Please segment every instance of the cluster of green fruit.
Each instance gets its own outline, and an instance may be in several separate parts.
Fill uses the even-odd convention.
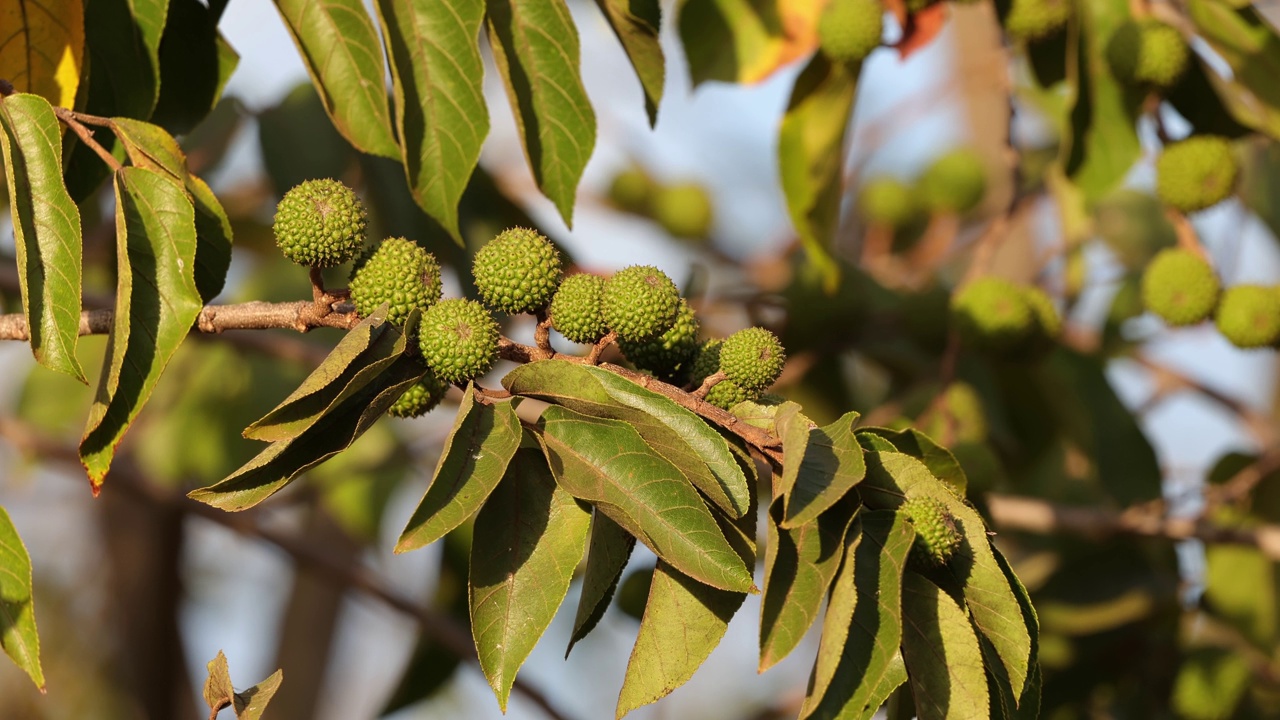
[[[761,328],[747,328],[725,339],[699,343],[697,318],[668,275],[653,266],[630,266],[607,278],[581,273],[562,279],[561,255],[548,238],[529,228],[506,229],[476,253],[471,271],[483,303],[468,299],[442,299],[441,268],[435,257],[410,239],[394,237],[365,248],[366,211],[352,189],[334,180],[307,181],[288,192],[278,206],[274,229],[279,247],[289,259],[310,267],[332,267],[355,258],[349,282],[350,301],[359,316],[366,317],[385,306],[388,322],[403,324],[416,312],[421,316],[416,331],[418,349],[430,372],[392,407],[390,413],[408,418],[427,412],[440,402],[449,385],[465,383],[487,373],[498,360],[501,333],[491,310],[509,314],[546,314],[552,327],[573,343],[596,344],[609,337],[636,367],[672,383],[701,385],[708,377],[715,376],[706,400],[726,409],[741,401],[758,398],[780,375],[786,354],[776,336]]]
[[[950,307],[952,324],[966,345],[995,356],[1018,359],[1034,356],[1048,349],[1061,330],[1062,321],[1053,300],[1039,287],[1018,284],[998,277],[987,276],[965,284],[951,296]]]
[[[923,215],[962,214],[970,212],[981,203],[987,190],[988,178],[986,165],[979,154],[970,149],[960,148],[943,153],[928,166],[912,186],[895,178],[885,176],[871,179],[864,184],[859,196],[859,206],[863,215],[869,223],[900,231],[918,223]]]
[[[697,183],[684,181],[666,184],[660,183],[640,167],[632,165],[615,175],[609,188],[609,200],[616,207],[627,212],[653,219],[667,232],[674,237],[692,240],[704,240],[710,236],[714,220],[714,209],[712,200],[706,189]]]
[[[1242,348],[1277,347],[1280,343],[1280,288],[1256,285],[1237,285],[1223,290],[1214,269],[1204,257],[1189,249],[1171,248],[1159,252],[1146,267],[1142,278],[1141,293],[1144,306],[1173,327],[1186,326],[1202,322],[1212,315],[1217,329],[1231,343]]]

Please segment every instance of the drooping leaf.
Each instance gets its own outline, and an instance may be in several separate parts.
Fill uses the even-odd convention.
[[[425,546],[442,537],[475,514],[503,477],[521,442],[523,433],[514,405],[510,402],[488,404],[476,401],[474,390],[468,390],[459,407],[454,426],[444,445],[430,485],[401,535],[395,549],[398,554]]]
[[[726,82],[755,83],[768,77],[781,67],[807,54],[815,48],[817,18],[825,3],[808,0],[777,2],[766,0],[682,0],[677,6],[679,32],[689,67],[690,76],[695,87],[708,80],[718,80]]]
[[[395,326],[385,323],[386,307],[377,310],[348,332],[304,382],[270,412],[247,427],[242,433],[245,438],[270,442],[294,439],[321,415],[367,383],[369,377],[377,374],[404,351],[403,333]]]
[[[635,430],[625,422],[585,416],[559,406],[551,406],[542,413],[542,436],[556,481],[574,496],[590,502],[679,571],[713,587],[740,592],[752,589],[751,575],[723,535],[709,509],[678,468],[649,447]]]
[[[1115,188],[1142,153],[1135,125],[1142,101],[1142,91],[1121,83],[1112,75],[1105,51],[1114,33],[1130,16],[1127,0],[1085,0],[1079,4],[1080,11],[1071,22],[1067,86],[1076,89],[1070,113],[1070,129],[1063,141],[1062,163],[1068,176],[1081,191],[1086,202],[1094,202]]]
[[[830,251],[839,222],[840,201],[843,196],[844,145],[855,98],[859,68],[832,61],[820,52],[815,54],[797,79],[779,130],[778,159],[781,184],[793,225],[806,250],[809,261],[822,273],[826,286],[832,290],[838,281],[839,268]]]
[[[410,0],[378,0],[376,6],[390,60],[396,109],[396,127],[403,146],[404,165],[412,195],[423,210],[461,242],[458,223],[458,204],[479,158],[480,148],[489,130],[489,117],[483,94],[483,66],[477,39],[484,16],[484,0],[440,0],[436,2],[414,2]]]
[[[0,77],[8,80],[18,92],[39,95],[52,104],[69,108],[74,107],[83,61],[85,41],[83,0],[0,0],[0,27],[5,28],[5,39],[0,41]]]
[[[161,78],[159,52],[163,30],[168,12],[169,0],[97,0],[85,4],[85,28],[89,59],[89,70],[86,112],[101,116],[121,116],[144,120],[149,119],[156,105],[159,95]]]
[[[919,720],[965,720],[989,716],[990,707],[983,660],[976,635],[963,609],[945,592],[925,578],[912,572],[903,575],[902,596],[903,654]]]
[[[198,0],[171,0],[159,47],[160,91],[151,121],[174,133],[187,134],[216,106],[227,80],[238,64],[239,56],[219,33],[214,12]]]
[[[1206,68],[1205,72],[1224,103],[1237,120],[1273,138],[1280,138],[1280,91],[1275,82],[1276,73],[1280,70],[1280,40],[1271,24],[1251,5],[1236,6],[1221,0],[1193,0],[1187,4],[1188,14],[1200,36],[1231,69],[1232,77],[1228,81]]]
[[[866,455],[867,475],[858,489],[865,504],[873,509],[895,509],[908,497],[933,497],[944,503],[954,518],[963,540],[952,559],[937,573],[962,596],[976,627],[993,644],[1008,675],[1014,694],[1020,697],[1031,665],[1032,639],[1023,618],[1023,610],[991,548],[981,516],[934,476],[921,461],[902,453],[868,451]]]
[[[568,590],[575,569],[585,550],[591,515],[589,509],[557,485],[540,450],[532,448],[517,451],[503,478],[477,515],[470,565],[470,601],[472,626],[481,666],[504,712],[518,670],[553,619]]]
[[[196,500],[227,511],[240,511],[254,506],[285,487],[300,474],[350,446],[400,397],[406,389],[421,378],[426,370],[418,359],[402,355],[345,401],[318,417],[312,425],[292,439],[273,443],[237,471],[214,485],[193,491],[187,495]]]
[[[596,0],[596,4],[604,14],[614,32],[626,51],[644,92],[646,109],[651,127],[656,125],[658,107],[662,97],[665,78],[665,60],[659,40],[659,32],[661,25],[661,7],[658,0]]]
[[[808,439],[802,456],[793,456],[787,453],[788,465],[798,465],[795,483],[784,497],[785,515],[781,524],[790,529],[810,522],[830,508],[843,497],[865,476],[866,470],[862,449],[852,431],[859,414],[851,411],[829,425],[808,430]],[[800,462],[796,463],[795,457],[801,457]]]
[[[844,550],[844,536],[852,517],[837,510],[825,513],[811,521],[792,528],[781,527],[782,506],[780,500],[775,500],[770,509],[765,560],[765,573],[760,622],[760,654],[759,671],[764,672],[788,655],[800,642],[821,611],[823,601],[840,565]]]
[[[356,148],[366,153],[399,159],[400,150],[392,130],[382,51],[374,24],[360,0],[276,0],[276,5],[289,30],[334,126]]]
[[[23,306],[34,356],[42,365],[85,382],[85,375],[76,357],[81,308],[81,231],[79,211],[62,182],[60,126],[49,103],[37,95],[17,94],[0,100],[0,149],[3,153]]]
[[[503,379],[503,386],[513,393],[548,401],[585,415],[628,422],[663,457],[680,468],[694,485],[718,506],[737,518],[746,512],[750,501],[750,487],[726,440],[698,416],[667,398],[602,369],[564,361],[541,361],[524,365],[514,370]]]
[[[745,593],[717,589],[698,582],[659,560],[654,570],[637,638],[631,654],[616,711],[616,717],[621,718],[633,710],[661,699],[689,680],[722,639],[730,621],[745,599]],[[755,513],[733,521],[718,516],[717,521],[740,559],[748,567],[755,567]]]
[[[555,205],[567,225],[571,226],[577,185],[595,144],[596,134],[595,116],[582,83],[579,68],[579,44],[577,31],[564,0],[487,0],[487,28],[495,62],[502,77],[523,143],[527,159],[538,187]]]
[[[28,553],[5,509],[0,506],[0,645],[8,656],[26,673],[43,694],[45,683],[40,658],[39,638],[37,633],[32,584],[32,569]]]
[[[832,591],[832,609],[828,610],[837,622],[847,621],[847,634],[841,636],[829,623],[825,626],[813,683],[801,713],[801,718],[870,718],[907,677],[898,651],[902,636],[901,589],[904,571],[915,535],[909,523],[891,511],[862,511],[850,532],[860,534],[860,540],[850,548],[854,555],[837,578],[837,588]],[[853,608],[846,607],[851,597]]]
[[[263,681],[239,693],[235,692],[231,682],[228,663],[224,653],[220,650],[217,656],[207,664],[208,676],[203,687],[203,696],[212,713],[220,709],[230,707],[238,720],[260,720],[267,705],[278,690],[283,678],[282,670],[278,670]]]
[[[592,631],[603,616],[616,589],[622,573],[630,557],[635,544],[635,538],[597,509],[593,515],[585,569],[582,580],[582,587],[573,630],[566,652],[566,658],[576,643]]]
[[[166,365],[189,331],[203,304],[194,280],[196,241],[193,206],[182,186],[165,174],[141,167],[126,167],[116,172],[117,291],[114,319],[99,384],[79,450],[96,495],[107,472],[118,443],[149,397]]]

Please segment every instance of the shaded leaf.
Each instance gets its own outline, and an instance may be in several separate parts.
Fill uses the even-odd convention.
[[[847,622],[847,634],[842,634],[830,623],[826,624],[810,690],[801,713],[801,718],[869,718],[907,678],[899,652],[902,635],[901,590],[904,572],[915,534],[909,523],[892,511],[862,511],[849,533],[860,537],[855,543],[846,542],[853,556],[847,560],[837,579],[829,612],[836,622]]]
[[[963,496],[967,487],[967,479],[963,469],[951,451],[939,445],[928,436],[914,428],[907,428],[899,431],[882,428],[867,428],[859,431],[877,435],[891,442],[896,450],[921,460],[935,477],[950,486],[957,495]]]
[[[480,148],[489,130],[489,117],[483,94],[483,66],[477,39],[484,16],[484,0],[440,0],[428,3],[409,0],[377,0],[376,5],[384,39],[390,57],[396,110],[396,127],[403,144],[404,167],[413,196],[422,209],[461,242],[458,223],[458,204],[479,158]]]
[[[397,542],[395,553],[406,552],[432,543],[463,523],[477,511],[498,485],[521,443],[523,433],[513,402],[485,403],[476,401],[474,390],[469,387],[459,407],[453,428],[445,442],[430,485]]]
[[[280,490],[300,474],[350,446],[395,402],[406,389],[421,378],[427,369],[416,359],[402,355],[394,362],[348,399],[319,417],[312,425],[292,439],[274,443],[234,473],[212,486],[193,491],[187,496],[226,511],[240,511],[256,505]]]
[[[566,658],[575,644],[591,632],[603,616],[617,587],[619,579],[628,562],[635,544],[635,538],[597,509],[593,515],[585,569],[582,580],[582,587],[572,633],[566,652]]]
[[[117,260],[117,284],[115,313],[99,384],[78,451],[96,494],[107,472],[118,443],[149,397],[166,365],[186,336],[203,305],[193,278],[196,241],[193,207],[183,187],[165,174],[140,167],[126,167],[115,173]]]
[[[79,211],[63,184],[61,158],[61,129],[49,103],[37,95],[17,94],[0,100],[0,149],[3,153],[10,212],[12,217],[20,287],[32,350],[39,364],[87,382],[76,355],[81,309],[81,228]]]
[[[700,496],[677,467],[652,450],[632,427],[621,421],[589,417],[558,406],[551,406],[542,413],[541,433],[556,480],[574,496],[590,502],[678,570],[706,584],[726,590],[747,591],[753,588],[750,573],[730,546]]]
[[[726,440],[698,416],[667,398],[602,369],[564,361],[541,361],[517,367],[503,379],[503,385],[513,393],[548,401],[589,416],[626,421],[641,435],[648,445],[681,469],[691,482],[718,506],[736,517],[743,515],[749,506],[751,492],[746,479]]]
[[[86,112],[102,116],[122,116],[145,120],[151,116],[159,97],[160,79],[159,49],[169,6],[168,0],[96,0],[85,4],[85,24],[86,40],[90,58]],[[82,146],[80,153],[93,154]]]
[[[800,642],[821,611],[823,601],[840,565],[844,552],[844,538],[852,516],[837,509],[821,515],[816,519],[792,528],[781,527],[782,506],[780,499],[771,506],[767,525],[768,535],[765,558],[765,572],[760,623],[760,654],[759,671],[764,672],[787,656]]]
[[[213,11],[198,0],[169,0],[170,5],[159,47],[160,91],[151,121],[176,134],[188,134],[216,105],[227,80],[238,64],[239,56],[217,31],[217,19]]]
[[[1180,81],[1166,93],[1165,99],[1191,124],[1196,134],[1210,134],[1236,138],[1244,136],[1254,129],[1266,132],[1269,122],[1273,138],[1280,129],[1280,118],[1257,103],[1250,103],[1251,93],[1240,87],[1237,81],[1221,78],[1200,56],[1192,56]]]
[[[276,5],[299,51],[327,112],[338,130],[352,145],[364,152],[391,158],[400,158],[400,151],[392,130],[384,76],[383,52],[373,23],[360,0],[276,0]]]
[[[783,66],[805,55],[815,48],[817,18],[825,3],[809,0],[778,2],[771,0],[682,0],[677,6],[679,32],[689,67],[690,76],[695,87],[708,80],[747,83],[760,82]]]
[[[839,222],[840,201],[843,195],[844,144],[856,94],[857,76],[860,68],[829,60],[822,52],[815,54],[796,80],[779,130],[778,157],[780,180],[792,222],[807,252],[808,260],[820,270],[828,289],[833,289],[838,279],[839,269],[831,254],[831,248]]]
[[[853,426],[859,417],[857,412],[849,412],[829,425],[808,430],[808,440],[802,455],[794,485],[784,497],[785,516],[781,525],[792,528],[810,522],[831,507],[849,492],[865,476],[866,470],[862,449],[854,435]],[[794,457],[788,452],[789,464],[795,465]]]
[[[859,489],[862,498],[868,507],[879,509],[895,509],[908,497],[934,497],[946,505],[964,539],[951,560],[937,572],[961,595],[975,625],[995,648],[1008,675],[1014,694],[1020,696],[1031,665],[1032,638],[1024,621],[1022,608],[991,548],[983,521],[977,512],[961,500],[917,459],[901,453],[869,451],[866,455],[867,475]]]
[[[596,0],[596,4],[604,14],[614,32],[625,49],[643,89],[646,109],[651,127],[656,125],[658,107],[663,94],[665,75],[665,61],[659,38],[661,23],[661,7],[658,0]]]
[[[31,93],[42,97],[52,104],[69,108],[74,106],[82,68],[85,45],[83,0],[1,0],[0,5],[0,27],[6,28],[5,37],[0,43],[0,77],[8,80],[18,93]]]
[[[503,79],[529,164],[539,188],[555,205],[566,224],[571,227],[577,185],[595,144],[596,120],[579,73],[579,47],[578,34],[564,0],[487,0],[487,27],[494,60]]]
[[[6,510],[0,506],[0,645],[8,656],[29,676],[42,693],[46,689],[40,658],[39,639],[36,626],[32,582],[32,568],[28,553]]]
[[[988,716],[990,708],[983,660],[976,636],[963,609],[946,593],[928,580],[908,571],[903,577],[902,593],[903,654],[919,720],[951,719],[964,720]]]
[[[311,179],[343,177],[358,155],[351,145],[336,129],[313,85],[303,83],[296,86],[273,107],[267,108],[257,114],[259,130],[259,150],[275,193],[281,196],[301,182]],[[398,158],[395,162],[379,158],[395,167],[396,189],[406,193],[402,167]]]
[[[1252,6],[1233,7],[1232,3],[1219,0],[1191,0],[1187,5],[1188,14],[1200,36],[1232,70],[1231,80],[1222,78],[1206,67],[1205,72],[1223,102],[1237,120],[1274,138],[1280,138],[1280,89],[1274,80],[1280,69],[1280,39],[1264,17]]]
[[[569,588],[572,576],[585,548],[591,515],[588,509],[556,484],[539,449],[518,450],[505,475],[477,515],[470,565],[470,602],[472,626],[481,666],[504,712],[516,673],[554,617]]]

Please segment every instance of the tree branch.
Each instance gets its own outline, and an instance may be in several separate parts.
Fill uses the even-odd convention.
[[[220,333],[227,330],[248,329],[288,329],[305,332],[318,327],[350,329],[359,323],[359,318],[350,306],[340,304],[321,311],[313,301],[273,303],[255,301],[241,304],[217,305],[206,306],[197,316],[194,329],[202,333]],[[106,309],[82,311],[78,334],[83,335],[105,334],[111,331],[114,320],[114,311]],[[24,315],[19,313],[0,315],[0,340],[29,341],[29,329]]]

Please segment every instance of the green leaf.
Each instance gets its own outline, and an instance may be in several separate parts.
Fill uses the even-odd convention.
[[[616,589],[622,573],[630,557],[635,544],[635,538],[599,510],[594,512],[581,592],[573,629],[566,653],[567,658],[575,644],[589,634],[603,616]]]
[[[1200,56],[1193,56],[1180,81],[1166,93],[1165,99],[1192,125],[1195,134],[1209,134],[1235,138],[1243,137],[1253,130],[1268,132],[1274,137],[1280,132],[1280,114],[1253,101],[1252,94],[1241,86],[1237,80],[1221,78]]]
[[[15,241],[20,288],[33,353],[40,364],[85,382],[85,375],[76,357],[81,307],[81,231],[79,211],[62,182],[61,129],[49,103],[37,95],[17,94],[0,100],[0,149],[3,153]]]
[[[391,126],[382,49],[373,23],[360,0],[276,0],[276,5],[299,51],[327,112],[338,130],[352,145],[363,152],[397,159],[401,156]]]
[[[284,400],[267,414],[247,427],[242,433],[245,438],[270,442],[294,439],[321,416],[357,391],[403,353],[406,343],[403,332],[393,325],[385,323],[386,309],[384,305],[347,333],[315,370]]]
[[[432,543],[463,523],[478,510],[502,479],[522,440],[523,433],[513,402],[485,403],[476,401],[474,389],[469,388],[459,407],[454,426],[444,445],[430,485],[401,535],[395,549],[397,553],[407,552]]]
[[[0,506],[0,644],[6,653],[32,680],[43,694],[46,687],[40,660],[39,639],[36,626],[32,582],[32,569],[28,553],[6,510]]]
[[[845,541],[852,556],[845,563],[837,579],[828,613],[833,620],[825,625],[812,685],[801,713],[801,718],[870,718],[896,688],[906,681],[906,673],[898,650],[902,637],[901,590],[904,572],[915,534],[910,524],[892,511],[862,511],[849,534],[858,538],[855,542]]]
[[[680,468],[694,485],[718,506],[735,517],[742,516],[749,508],[751,489],[726,440],[697,415],[658,393],[646,389],[603,369],[565,361],[540,361],[518,367],[503,379],[503,385],[512,393],[544,400],[589,416],[628,422],[663,457]]]
[[[975,625],[995,648],[1008,675],[1014,694],[1020,697],[1031,665],[1032,638],[1024,621],[1022,607],[991,548],[981,516],[934,476],[922,462],[905,454],[867,451],[867,476],[859,487],[864,504],[875,509],[895,509],[907,497],[934,497],[946,505],[964,539],[953,558],[937,572],[962,596]]]
[[[571,227],[576,188],[595,144],[596,120],[579,73],[579,44],[577,31],[564,0],[487,0],[487,27],[494,58],[505,85],[529,164],[539,188],[555,204],[566,224]]]
[[[396,127],[403,144],[404,167],[413,196],[422,209],[461,242],[458,223],[458,204],[479,158],[481,146],[489,130],[489,117],[483,94],[483,64],[477,39],[484,16],[484,0],[441,0],[430,2],[407,0],[377,0],[376,5],[384,39],[390,57],[396,110]]]
[[[852,113],[860,67],[832,61],[819,51],[796,79],[779,131],[778,158],[781,184],[792,222],[807,252],[808,258],[822,273],[828,288],[834,288],[840,270],[831,254],[831,248],[839,223],[840,200],[843,196],[844,140]]]
[[[782,506],[780,500],[775,500],[770,509],[765,560],[765,571],[760,623],[760,654],[759,671],[764,672],[786,657],[800,642],[819,614],[828,589],[838,570],[844,553],[844,538],[852,517],[836,509],[823,514],[813,520],[792,528],[781,527]]]
[[[238,720],[260,720],[268,704],[278,690],[283,678],[283,669],[278,669],[271,676],[259,683],[236,694],[234,698],[234,709]]]
[[[551,406],[542,413],[542,436],[556,481],[574,496],[590,502],[678,570],[703,583],[725,590],[744,591],[754,589],[750,573],[723,535],[709,509],[678,468],[649,447],[635,429],[623,421],[588,417],[559,406]]]
[[[1227,621],[1251,643],[1258,648],[1271,648],[1276,642],[1278,625],[1275,574],[1275,564],[1256,548],[1215,543],[1208,546],[1205,551],[1204,603],[1213,615]],[[1250,582],[1242,582],[1241,578],[1249,578]]]
[[[349,447],[395,402],[406,389],[422,377],[427,370],[417,359],[403,355],[346,400],[321,416],[305,430],[292,439],[274,443],[228,477],[209,487],[193,491],[187,495],[196,500],[227,511],[240,511],[254,506],[282,489],[300,474]]]
[[[1252,673],[1247,657],[1241,653],[1222,648],[1205,647],[1195,649],[1189,653],[1179,669],[1173,687],[1172,704],[1179,717],[1191,720],[1216,720],[1235,716],[1234,710],[1249,686]]]
[[[159,47],[160,91],[151,120],[174,133],[187,134],[214,108],[220,98],[223,87],[238,63],[238,55],[217,31],[217,19],[209,8],[198,0],[170,0],[170,7]]]
[[[785,61],[799,57],[799,52],[789,56],[785,53],[788,33],[780,10],[786,10],[788,6],[812,6],[808,3],[779,3],[755,0],[682,0],[677,4],[678,28],[694,88],[708,80],[747,83],[757,82],[768,76]]]
[[[359,155],[336,128],[314,86],[305,82],[296,86],[276,105],[258,112],[259,148],[271,184],[277,195],[282,195],[301,182],[311,179],[345,177]],[[398,158],[394,161],[384,158],[375,158],[394,167],[396,190],[408,194],[403,177],[403,169]],[[371,204],[380,201],[375,195],[368,198]]]
[[[203,305],[193,278],[196,241],[193,206],[182,186],[166,175],[142,167],[126,167],[115,173],[117,258],[117,287],[114,320],[96,394],[78,451],[96,493],[105,478],[118,443],[149,397],[165,367],[187,335]]]
[[[1275,83],[1276,73],[1280,71],[1280,39],[1273,28],[1253,6],[1233,7],[1232,3],[1219,0],[1189,0],[1187,11],[1200,36],[1231,69],[1231,80],[1225,80],[1206,67],[1206,73],[1235,119],[1274,138],[1280,138],[1280,88]]]
[[[661,699],[689,680],[722,639],[730,621],[745,599],[745,593],[711,588],[683,574],[660,559],[655,567],[639,631],[628,665],[615,716],[621,718],[633,710]],[[755,567],[754,513],[733,522],[718,516],[717,521],[743,563],[750,567]]]
[[[605,15],[611,27],[626,51],[644,92],[646,109],[651,127],[656,125],[658,107],[663,94],[665,75],[665,61],[659,38],[661,23],[661,7],[658,0],[596,0],[597,5]]]
[[[1128,0],[1083,0],[1069,30],[1072,35],[1068,53],[1068,87],[1075,87],[1075,94],[1070,112],[1070,130],[1064,138],[1061,157],[1067,176],[1080,188],[1087,203],[1096,201],[1118,186],[1142,152],[1135,126],[1143,98],[1143,91],[1120,83],[1112,75],[1106,57],[1105,49],[1116,29],[1130,19]]]
[[[784,433],[784,450],[788,458],[788,465],[798,465],[794,484],[784,496],[785,515],[781,524],[785,527],[793,528],[812,521],[836,503],[864,478],[866,472],[863,451],[854,435],[853,426],[859,417],[857,412],[849,412],[831,424],[820,428],[808,429],[808,439],[799,464],[785,447]],[[789,425],[783,433],[791,432]]]
[[[473,632],[481,666],[504,712],[516,673],[551,622],[566,595],[576,567],[583,555],[590,523],[591,512],[556,484],[539,449],[519,449],[505,475],[477,515],[470,564],[470,603]]]
[[[964,610],[946,593],[924,577],[908,571],[903,577],[902,595],[903,652],[919,720],[960,719],[988,717],[990,706],[983,660],[976,636]]]
[[[265,680],[239,693],[235,692],[231,682],[228,663],[224,653],[220,650],[217,656],[207,664],[208,676],[203,688],[203,696],[212,713],[222,708],[231,707],[237,720],[260,720],[267,705],[277,691],[283,678],[282,670],[278,670]]]
[[[891,442],[896,450],[921,460],[934,476],[948,485],[960,496],[964,496],[967,486],[967,479],[961,466],[952,452],[936,443],[928,436],[913,427],[898,431],[885,428],[866,428],[858,431],[877,435]]]
[[[90,57],[87,66],[89,76],[86,112],[102,116],[124,116],[144,120],[150,118],[159,97],[161,76],[159,51],[169,5],[168,0],[95,0],[85,3],[85,32]],[[81,152],[92,153],[82,147]]]

